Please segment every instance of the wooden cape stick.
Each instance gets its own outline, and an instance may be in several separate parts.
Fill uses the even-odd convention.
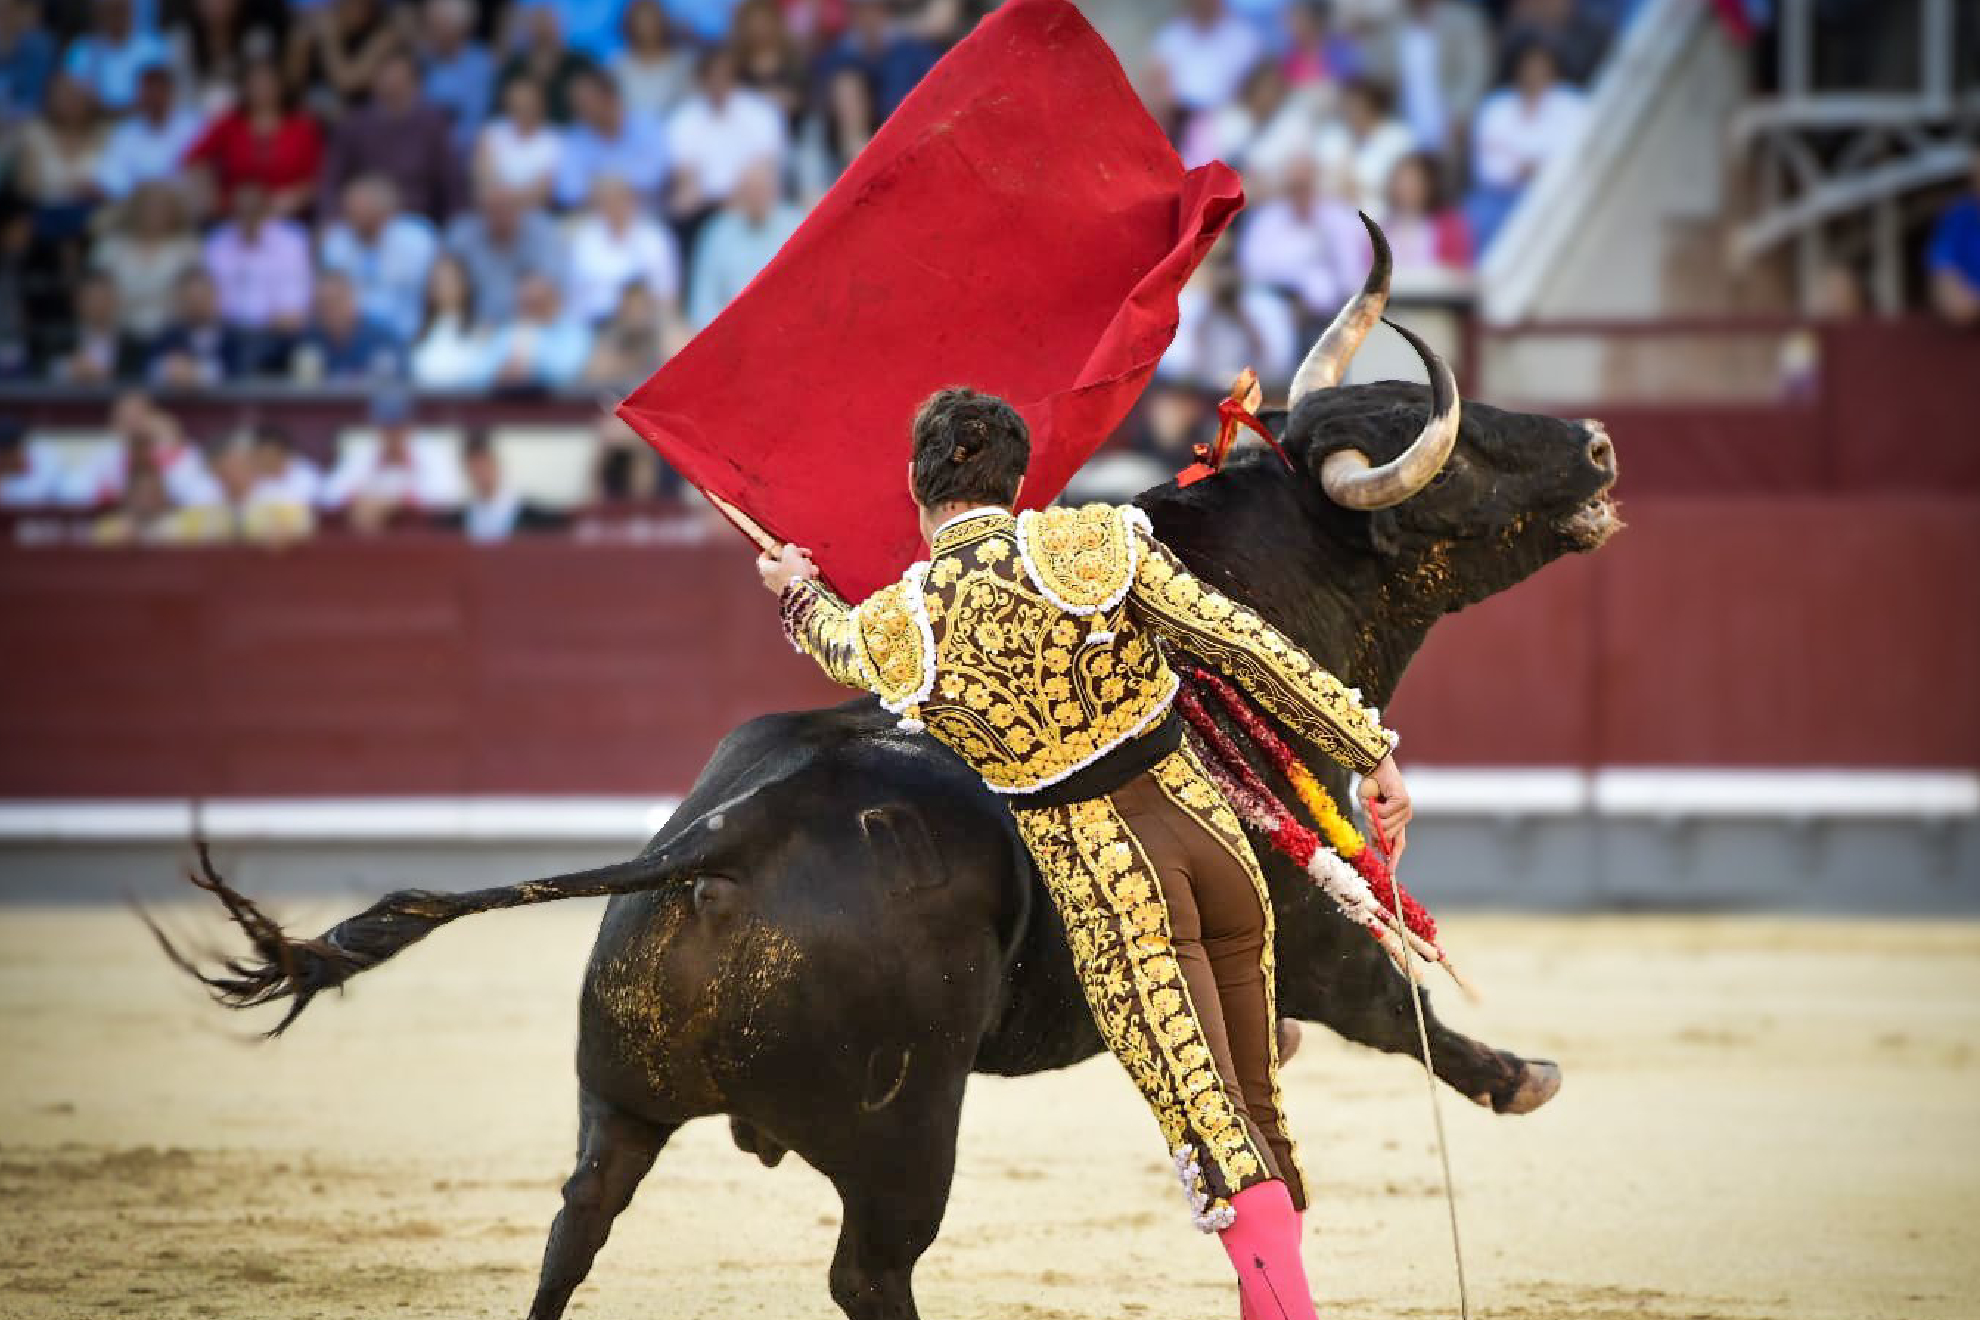
[[[718,511],[722,513],[734,526],[752,541],[765,553],[774,554],[780,551],[783,543],[766,531],[747,514],[715,493],[704,489],[702,493]]]

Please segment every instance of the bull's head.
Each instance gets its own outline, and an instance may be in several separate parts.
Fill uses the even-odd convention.
[[[1195,568],[1259,606],[1317,656],[1382,700],[1435,620],[1507,588],[1564,553],[1594,550],[1620,526],[1609,493],[1617,476],[1615,449],[1599,423],[1509,412],[1459,400],[1449,368],[1416,335],[1396,326],[1425,362],[1430,387],[1400,382],[1342,386],[1338,383],[1359,344],[1382,317],[1388,294],[1390,255],[1380,228],[1367,221],[1376,256],[1366,284],[1323,334],[1295,375],[1285,415],[1267,417],[1298,469],[1291,481],[1276,457],[1250,454],[1215,479],[1183,488],[1163,486],[1140,497],[1162,538]]]
[[[1472,603],[1515,583],[1562,553],[1597,549],[1620,526],[1609,493],[1618,475],[1614,446],[1599,422],[1509,412],[1459,401],[1451,371],[1417,335],[1395,326],[1423,360],[1430,379],[1427,419],[1424,388],[1397,382],[1337,389],[1352,355],[1384,312],[1392,260],[1381,229],[1364,217],[1374,246],[1374,261],[1364,288],[1338,315],[1299,367],[1290,390],[1283,439],[1334,509],[1328,520],[1337,534],[1360,540],[1411,570],[1412,584],[1436,597],[1446,611]]]

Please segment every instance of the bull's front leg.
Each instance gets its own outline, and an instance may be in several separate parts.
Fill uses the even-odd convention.
[[[1386,1052],[1420,1057],[1421,1049],[1408,979],[1372,939],[1318,894],[1279,906],[1279,1006],[1287,1016],[1319,1022],[1349,1040]],[[1551,1061],[1525,1059],[1474,1040],[1440,1022],[1427,990],[1420,988],[1433,1068],[1437,1078],[1476,1103],[1503,1114],[1524,1114],[1543,1106],[1561,1087],[1561,1070]]]

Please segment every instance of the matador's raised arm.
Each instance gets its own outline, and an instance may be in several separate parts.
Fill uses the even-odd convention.
[[[1235,602],[1196,577],[1135,518],[1141,553],[1127,604],[1137,618],[1171,644],[1224,673],[1285,724],[1355,772],[1368,773],[1390,753],[1398,738],[1380,724],[1378,714],[1301,648],[1251,610]]]
[[[781,592],[780,609],[784,631],[795,649],[815,660],[833,681],[854,688],[875,691],[875,679],[864,655],[854,609],[817,579],[795,579]]]

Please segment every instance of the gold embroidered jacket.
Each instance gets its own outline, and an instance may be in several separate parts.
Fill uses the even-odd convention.
[[[840,683],[873,691],[907,728],[924,728],[960,754],[998,792],[1021,794],[1056,784],[1161,721],[1179,684],[1160,643],[1172,644],[1223,672],[1280,720],[1353,769],[1365,772],[1380,762],[1396,741],[1352,692],[1260,617],[1196,578],[1156,539],[1140,509],[1098,505],[1017,515],[993,507],[972,511],[946,523],[935,535],[930,557],[854,609],[816,581],[794,582],[783,595],[786,635]]]

